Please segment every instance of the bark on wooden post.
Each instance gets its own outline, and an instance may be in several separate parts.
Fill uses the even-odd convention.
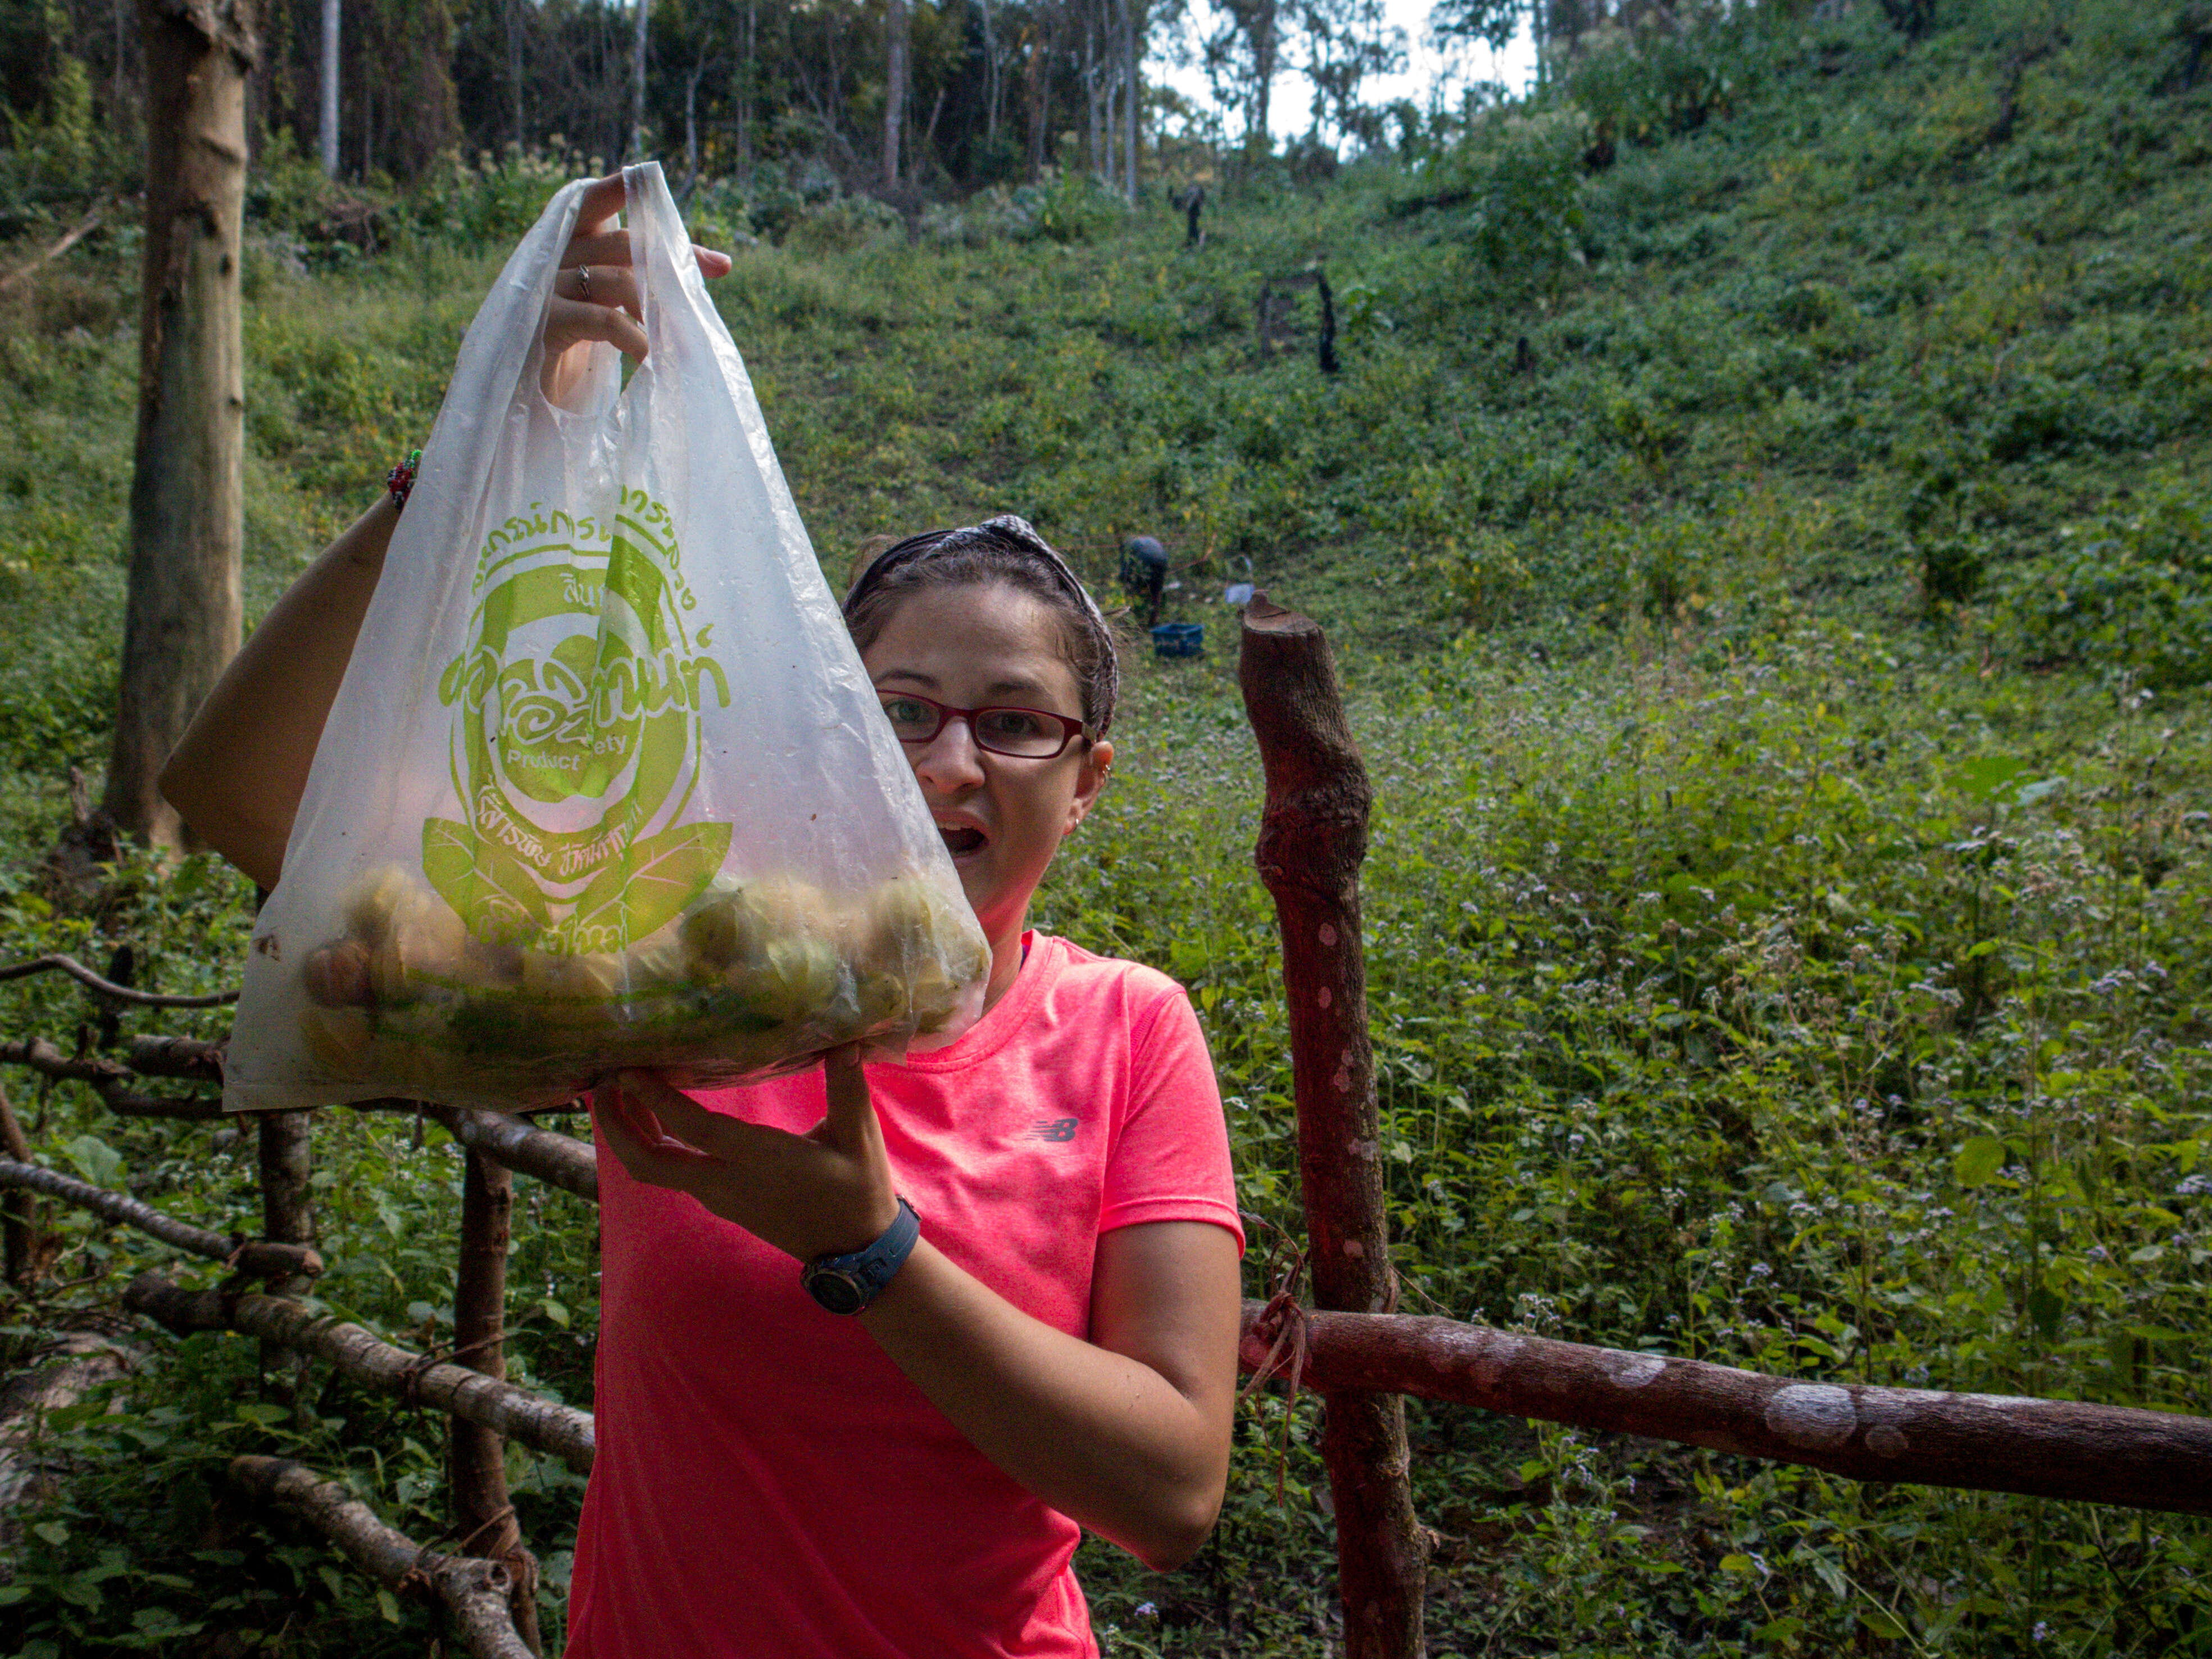
[[[50,1255],[39,1231],[39,1201],[27,1191],[12,1188],[0,1203],[0,1231],[4,1231],[5,1277],[8,1283],[21,1291],[45,1273]],[[0,1092],[0,1142],[9,1160],[28,1165],[32,1160],[27,1139],[4,1094]]]
[[[465,1152],[463,1209],[455,1301],[454,1362],[495,1379],[505,1380],[503,1336],[507,1255],[511,1239],[513,1176],[507,1167],[472,1147]],[[465,1552],[505,1564],[513,1585],[512,1610],[515,1626],[534,1652],[543,1649],[536,1614],[537,1562],[522,1540],[505,1480],[503,1437],[485,1425],[456,1419],[450,1425],[450,1477],[455,1510],[455,1530]]]
[[[186,831],[157,787],[169,753],[240,641],[241,623],[243,386],[240,254],[246,170],[245,80],[258,55],[258,0],[138,0],[147,76],[147,161],[137,428],[131,508],[131,568],[114,739],[104,805],[122,830],[167,847],[181,845]]]
[[[270,1243],[307,1247],[316,1242],[311,1194],[311,1115],[307,1110],[265,1114],[257,1120],[258,1174],[264,1214],[264,1238]],[[306,1355],[264,1341],[260,1353],[261,1370],[270,1380],[271,1393],[282,1402],[299,1407],[307,1363]],[[313,1281],[305,1275],[270,1279],[268,1288],[273,1295],[302,1295]]]
[[[1367,1025],[1358,880],[1372,792],[1346,720],[1332,658],[1318,625],[1255,594],[1244,613],[1239,681],[1266,771],[1266,805],[1255,862],[1276,904],[1282,939],[1310,1277],[1318,1307],[1365,1314],[1391,1311],[1395,1303],[1378,1146],[1378,1115]],[[1428,1547],[1412,1506],[1402,1402],[1397,1395],[1325,1389],[1326,1425],[1322,1448],[1334,1498],[1347,1659],[1416,1659],[1424,1652],[1423,1601]]]

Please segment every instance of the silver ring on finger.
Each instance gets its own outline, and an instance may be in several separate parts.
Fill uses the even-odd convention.
[[[591,274],[588,265],[582,265],[578,268],[579,294],[580,299],[587,304],[590,301],[590,289]]]

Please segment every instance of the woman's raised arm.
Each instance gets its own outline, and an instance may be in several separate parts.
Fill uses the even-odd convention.
[[[376,503],[310,565],[249,636],[196,715],[161,775],[161,791],[198,836],[264,888],[276,885],[294,817],[323,726],[379,579],[398,513],[388,495]]]

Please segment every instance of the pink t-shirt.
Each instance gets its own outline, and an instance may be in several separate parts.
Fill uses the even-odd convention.
[[[994,1659],[1096,1655],[1086,1606],[1070,1565],[1080,1529],[1000,1471],[886,1358],[859,1322],[821,1310],[801,1289],[794,1261],[682,1194],[634,1183],[601,1145],[602,1289],[597,1367],[597,1455],[579,1526],[568,1659]],[[1188,999],[1164,975],[1036,933],[1017,982],[971,1030],[945,1048],[866,1068],[897,1182],[938,1249],[1021,1310],[1071,1334],[1087,1336],[1094,1252],[1101,1232],[1169,1219],[1213,1222],[1242,1238],[1218,1085]],[[754,1087],[700,1096],[713,1109],[801,1132],[823,1115],[819,1069]]]

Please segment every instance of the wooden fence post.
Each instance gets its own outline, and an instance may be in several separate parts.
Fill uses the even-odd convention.
[[[28,1192],[11,1191],[0,1203],[0,1234],[4,1234],[4,1268],[6,1282],[21,1291],[27,1288],[46,1270],[48,1253],[39,1227],[39,1204]],[[9,1159],[27,1164],[32,1161],[28,1142],[3,1091],[0,1093],[0,1141]]]
[[[264,1114],[256,1121],[258,1165],[264,1216],[264,1239],[270,1243],[310,1247],[316,1238],[312,1203],[312,1114],[300,1110]],[[276,1397],[298,1413],[303,1410],[302,1395],[308,1363],[306,1356],[265,1342],[261,1346],[260,1364]],[[276,1295],[303,1295],[313,1280],[301,1275],[270,1279],[268,1289]]]
[[[1310,1278],[1320,1309],[1372,1314],[1395,1310],[1396,1281],[1389,1257],[1371,1048],[1367,1027],[1358,879],[1372,791],[1346,720],[1332,657],[1318,625],[1255,594],[1244,613],[1239,673],[1246,711],[1257,738],[1266,776],[1266,805],[1255,862],[1276,904],[1282,939]],[[1333,1495],[1347,1659],[1418,1659],[1425,1651],[1423,1604],[1429,1545],[1412,1507],[1402,1399],[1395,1394],[1324,1389],[1326,1419],[1322,1449]]]
[[[472,1148],[465,1151],[463,1207],[454,1310],[454,1362],[502,1382],[506,1376],[503,1332],[513,1193],[513,1176],[506,1166]],[[511,1606],[514,1626],[533,1652],[543,1651],[536,1611],[537,1563],[524,1542],[505,1480],[504,1438],[489,1426],[456,1418],[450,1421],[450,1477],[460,1551],[505,1564],[512,1583]]]

